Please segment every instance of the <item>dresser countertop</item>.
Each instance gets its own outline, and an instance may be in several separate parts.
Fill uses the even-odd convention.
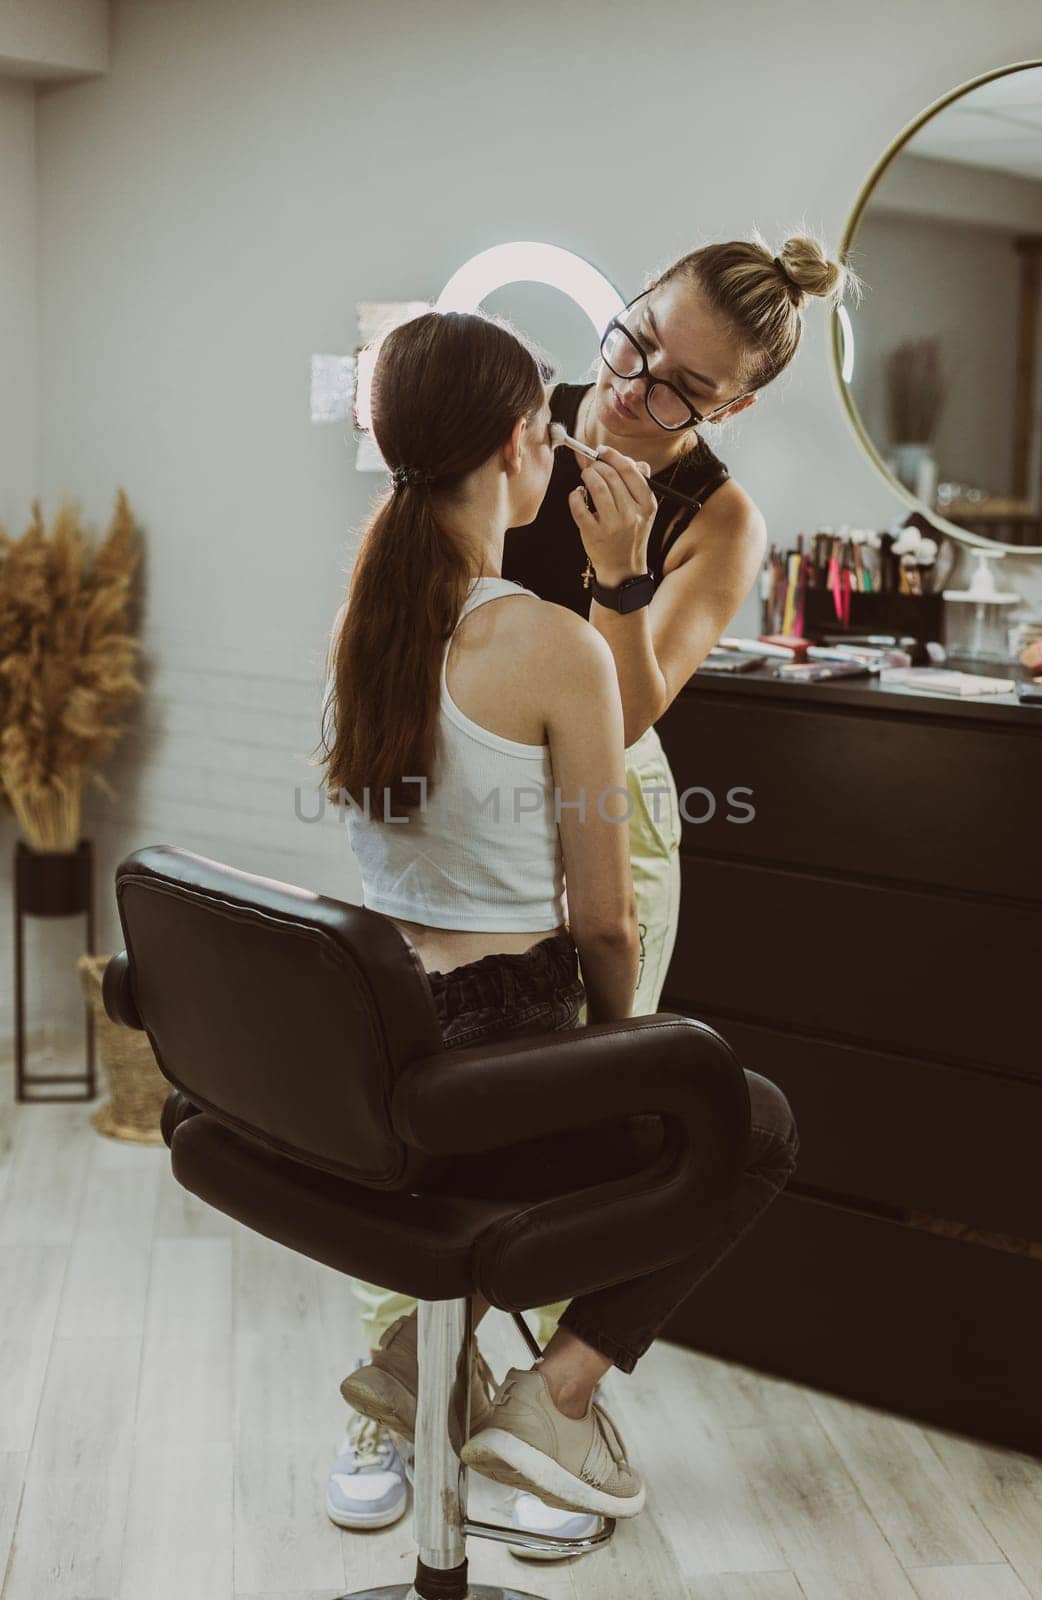
[[[773,676],[771,665],[740,673],[695,673],[682,690],[686,694],[723,694],[745,696],[782,705],[810,704],[817,710],[827,710],[831,705],[890,714],[898,710],[919,717],[940,717],[1042,729],[1042,707],[1023,706],[1012,692],[986,697],[960,697],[884,685],[876,675],[811,683],[781,680]],[[1023,668],[951,659],[945,668],[980,675],[1030,678]]]

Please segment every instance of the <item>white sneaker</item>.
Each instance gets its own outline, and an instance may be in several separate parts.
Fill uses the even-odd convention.
[[[347,1529],[380,1528],[398,1521],[405,1513],[408,1501],[405,1465],[388,1430],[375,1420],[357,1415],[352,1419],[335,1459],[327,1480],[326,1495],[326,1513],[337,1526]]]
[[[603,1522],[600,1517],[584,1512],[567,1511],[546,1505],[535,1495],[525,1491],[515,1491],[510,1510],[509,1525],[522,1532],[547,1535],[559,1538],[589,1538],[602,1530]],[[507,1545],[510,1552],[518,1558],[534,1560],[557,1560],[570,1559],[569,1554],[538,1547]],[[584,1551],[571,1554],[585,1554],[590,1552]]]

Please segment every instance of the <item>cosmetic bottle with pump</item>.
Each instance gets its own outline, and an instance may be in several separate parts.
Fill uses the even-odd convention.
[[[1001,662],[1008,659],[1003,627],[1003,608],[1019,603],[1021,595],[998,590],[990,562],[1005,558],[1005,551],[980,548],[974,551],[977,563],[966,590],[943,590],[944,602],[974,606],[973,623],[969,641],[956,652],[972,659]]]

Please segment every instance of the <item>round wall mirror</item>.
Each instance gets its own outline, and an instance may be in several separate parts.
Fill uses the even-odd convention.
[[[997,544],[1010,551],[1042,553],[1042,60],[991,71],[959,87],[928,108],[894,141],[868,177],[844,231],[840,252],[862,279],[865,292],[857,308],[839,307],[832,319],[833,370],[853,429],[872,462],[904,500],[946,532],[973,544]]]

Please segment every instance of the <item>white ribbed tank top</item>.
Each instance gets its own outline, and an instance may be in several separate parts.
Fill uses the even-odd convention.
[[[435,783],[424,804],[398,821],[384,820],[383,793],[369,795],[369,818],[362,807],[347,804],[345,818],[363,882],[365,906],[382,913],[429,926],[473,930],[549,931],[565,922],[563,858],[554,807],[553,778],[548,745],[532,745],[505,738],[469,719],[449,696],[445,672],[451,637],[442,655]],[[479,605],[502,596],[532,593],[521,585],[502,577],[480,576],[473,580],[458,621]]]

